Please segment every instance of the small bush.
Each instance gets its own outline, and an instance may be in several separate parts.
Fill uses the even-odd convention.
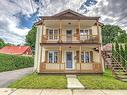
[[[33,57],[29,57],[25,56],[14,55],[0,54],[0,72],[5,71],[13,70],[22,68],[31,67],[33,66],[34,62],[34,61]]]

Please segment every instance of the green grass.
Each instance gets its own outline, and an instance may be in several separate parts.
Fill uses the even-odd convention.
[[[112,76],[112,74],[110,70],[106,70],[104,74],[102,75],[79,75],[78,78],[83,85],[88,89],[127,89],[127,83],[125,82],[120,81],[116,79]]]
[[[34,61],[33,57],[22,56],[12,55],[4,54],[0,54],[0,72],[5,71],[16,70],[17,69],[29,67],[32,67],[34,63]]]
[[[31,89],[29,88],[36,89],[46,88],[57,89],[62,89],[67,87],[66,84],[67,84],[66,79],[67,78],[63,75],[39,75],[36,73],[34,73],[21,79],[11,84],[9,87],[14,88],[26,88]]]

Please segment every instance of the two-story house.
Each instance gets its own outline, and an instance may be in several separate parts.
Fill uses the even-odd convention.
[[[37,29],[36,40],[35,59],[34,70],[40,73],[103,73],[104,69],[104,65],[102,60],[101,51],[101,45],[102,41],[101,36],[101,25],[98,21],[100,17],[88,17],[68,9],[52,16],[43,16],[40,21],[39,20],[36,24]]]

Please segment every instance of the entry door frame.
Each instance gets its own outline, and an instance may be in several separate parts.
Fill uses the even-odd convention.
[[[73,30],[71,29],[67,29],[66,32],[66,41],[68,42],[72,42],[73,36],[72,38],[73,32]],[[72,40],[68,40],[67,35],[68,35],[67,32],[71,32],[71,38],[70,39]]]
[[[65,65],[65,69],[68,70],[74,70],[75,66],[74,62],[75,64],[74,55],[74,51],[72,50],[66,50],[64,54]],[[66,67],[67,63],[66,54],[68,52],[72,52],[72,68],[66,68],[67,66]]]

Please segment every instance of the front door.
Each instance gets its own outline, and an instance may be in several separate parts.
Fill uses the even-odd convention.
[[[72,69],[73,67],[73,57],[71,56],[73,56],[72,53],[73,52],[66,52],[66,69]]]
[[[66,33],[66,41],[70,43],[72,42],[72,30],[67,30]]]

